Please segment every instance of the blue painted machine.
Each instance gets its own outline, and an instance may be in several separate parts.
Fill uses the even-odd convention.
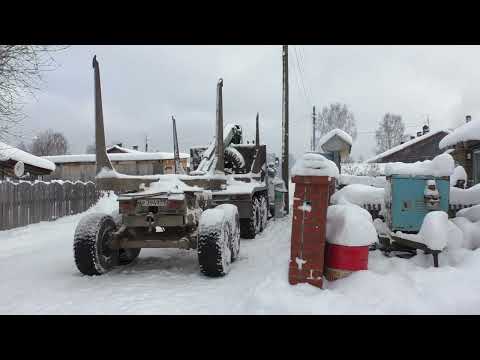
[[[450,184],[449,177],[395,175],[387,176],[387,185],[385,193],[386,217],[386,224],[392,232],[399,231],[406,233],[417,233],[420,229],[426,214],[430,211],[444,211],[448,213],[449,202]]]

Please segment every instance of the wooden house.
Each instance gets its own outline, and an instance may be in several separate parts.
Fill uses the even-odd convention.
[[[34,155],[4,143],[0,141],[0,179],[18,179],[15,173],[15,166],[20,162],[24,170],[21,178],[24,180],[31,180],[42,179],[52,173],[55,169],[55,164],[48,160]]]

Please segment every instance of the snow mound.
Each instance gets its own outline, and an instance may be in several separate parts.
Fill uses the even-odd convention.
[[[480,122],[476,121],[470,121],[457,128],[452,132],[443,138],[439,143],[439,148],[442,149],[447,147],[452,146],[460,142],[464,142],[472,140],[480,140]]]
[[[422,224],[421,228],[419,232],[419,236],[424,240],[423,243],[428,246],[429,249],[436,250],[440,250],[444,249],[447,244],[449,238],[449,234],[451,230],[448,219],[448,213],[441,211],[432,211],[427,213]]]
[[[339,172],[337,167],[335,163],[329,160],[323,156],[319,154],[315,153],[305,153],[301,158],[297,160],[291,171],[292,176],[326,176],[330,177],[339,178]]]
[[[327,216],[326,237],[327,243],[346,246],[367,246],[376,242],[377,238],[377,233],[370,214],[364,209],[355,205],[332,205],[328,207]]]
[[[462,189],[454,187],[450,187],[450,204],[457,205],[463,205],[480,204],[480,184],[479,184],[467,189]]]
[[[461,231],[463,235],[462,247],[469,249],[476,249],[480,247],[480,222],[471,222],[468,218],[464,217],[456,217],[450,221],[455,224]]]
[[[355,204],[361,206],[368,204],[372,204],[379,205],[383,207],[384,203],[384,197],[385,191],[383,188],[379,188],[371,186],[359,184],[354,184],[346,186],[332,195],[331,200],[332,204],[343,204],[348,203]]]
[[[453,173],[450,177],[450,186],[455,186],[458,180],[464,180],[464,188],[466,185],[467,179],[467,175],[465,169],[461,166],[456,166]]]
[[[359,184],[372,186],[381,188],[386,186],[386,176],[361,176],[355,175],[341,174],[340,176],[339,183],[343,185]]]
[[[337,136],[347,143],[351,146],[352,146],[353,142],[352,138],[349,134],[344,131],[340,129],[337,128],[330,131],[321,137],[318,141],[318,146],[321,147],[332,138],[335,136]]]
[[[443,153],[439,155],[432,160],[426,160],[421,162],[409,163],[396,162],[387,164],[385,168],[385,176],[396,175],[406,175],[415,176],[419,175],[434,176],[450,176],[454,171],[454,160],[451,155]]]
[[[466,208],[461,210],[456,213],[456,217],[460,217],[467,218],[469,221],[474,222],[480,221],[480,205],[476,205],[469,208]]]

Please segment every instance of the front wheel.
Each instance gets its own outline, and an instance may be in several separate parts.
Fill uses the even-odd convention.
[[[74,238],[74,257],[77,268],[82,274],[89,275],[100,275],[109,271],[119,263],[119,251],[110,248],[109,244],[112,239],[112,235],[115,230],[115,222],[111,216],[97,213],[85,216],[79,223],[76,228]]]

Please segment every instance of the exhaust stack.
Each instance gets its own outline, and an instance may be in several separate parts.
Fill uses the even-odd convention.
[[[100,173],[104,168],[109,170],[113,170],[113,167],[108,156],[106,151],[105,136],[103,116],[103,112],[101,92],[100,72],[99,68],[99,64],[97,60],[96,61],[96,54],[93,58],[94,77],[94,81],[95,107],[95,133],[96,155],[96,174]]]
[[[224,174],[224,160],[223,127],[223,100],[222,96],[223,80],[224,79],[220,78],[217,84],[217,98],[216,121],[216,154],[217,160],[215,172]]]
[[[256,135],[255,139],[256,149],[258,149],[260,145],[259,132],[259,114],[257,111],[256,120]]]
[[[172,117],[173,131],[173,135],[174,155],[174,173],[177,174],[182,173],[181,168],[179,154],[178,140],[176,126],[176,121],[173,115]]]

